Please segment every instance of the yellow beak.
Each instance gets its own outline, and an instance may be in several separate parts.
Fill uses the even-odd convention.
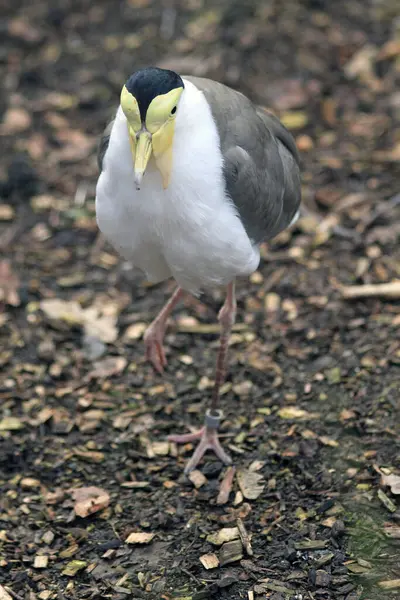
[[[168,122],[153,134],[148,131],[148,129],[143,126],[141,130],[136,134],[130,125],[129,128],[129,137],[134,167],[134,180],[137,188],[139,191],[142,180],[152,153],[154,153],[155,163],[161,175],[164,189],[169,185],[172,167],[172,147],[174,132],[174,122]]]
[[[141,130],[136,138],[135,142],[131,141],[131,146],[134,164],[134,178],[137,189],[139,190],[149,160],[152,152],[152,135],[146,130]]]

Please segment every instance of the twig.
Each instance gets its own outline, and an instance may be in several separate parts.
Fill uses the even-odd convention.
[[[239,531],[239,535],[246,552],[249,556],[253,556],[254,553],[251,544],[250,539],[245,527],[241,518],[237,518],[236,523]]]
[[[22,596],[19,595],[10,588],[11,587],[5,586],[4,588],[10,595],[11,596],[16,600],[23,600]]]
[[[352,299],[366,297],[384,297],[398,299],[400,298],[400,280],[395,280],[390,282],[381,284],[369,284],[358,286],[343,286],[341,289],[342,296],[347,299]]]
[[[218,505],[226,504],[229,498],[229,495],[232,489],[233,481],[236,469],[234,466],[230,466],[227,470],[223,479],[221,483],[220,490],[216,502],[217,506]]]

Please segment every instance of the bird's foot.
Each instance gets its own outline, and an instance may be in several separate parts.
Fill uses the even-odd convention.
[[[158,373],[162,374],[167,363],[163,345],[163,341],[165,332],[165,324],[156,321],[155,319],[150,325],[144,333],[145,353],[146,359],[151,362],[153,366]]]
[[[178,443],[185,443],[200,440],[191,458],[184,469],[184,473],[187,474],[195,469],[207,450],[212,450],[216,455],[225,465],[229,465],[232,461],[230,457],[223,448],[219,440],[217,431],[222,415],[222,411],[212,410],[206,412],[205,424],[201,429],[193,433],[181,435],[172,435],[168,436],[168,440]]]

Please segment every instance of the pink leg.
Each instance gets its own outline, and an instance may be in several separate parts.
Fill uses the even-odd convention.
[[[185,443],[199,440],[199,443],[194,453],[185,468],[185,473],[188,473],[196,467],[207,450],[213,450],[219,459],[226,464],[230,464],[231,460],[222,447],[219,441],[217,432],[222,415],[222,411],[217,408],[219,399],[220,388],[224,381],[226,376],[227,364],[227,352],[230,333],[236,316],[236,303],[234,282],[228,285],[227,295],[225,302],[220,311],[218,317],[221,326],[220,345],[216,365],[216,370],[215,381],[211,404],[211,408],[207,411],[203,428],[196,432],[190,434],[169,436],[169,440],[178,443]]]
[[[179,286],[169,300],[146,330],[144,335],[144,339],[146,350],[146,359],[152,363],[157,372],[162,373],[167,363],[163,346],[163,340],[165,333],[168,318],[183,294],[183,291]]]

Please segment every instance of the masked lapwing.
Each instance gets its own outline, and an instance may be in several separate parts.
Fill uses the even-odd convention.
[[[226,464],[232,462],[218,440],[218,427],[223,413],[218,407],[220,389],[226,375],[228,340],[236,316],[235,281],[237,277],[250,275],[257,269],[260,259],[259,246],[292,224],[297,219],[301,197],[299,159],[295,143],[291,135],[275,116],[256,106],[244,95],[220,83],[204,78],[181,76],[173,71],[153,67],[142,69],[131,75],[123,87],[116,116],[103,135],[99,151],[100,176],[97,184],[96,201],[97,223],[104,235],[122,256],[144,272],[153,284],[173,277],[178,288],[144,334],[146,355],[159,373],[166,365],[163,340],[169,315],[185,292],[196,295],[215,286],[223,286],[227,289],[225,301],[218,315],[221,331],[213,393],[203,427],[195,433],[169,436],[170,440],[180,443],[198,441],[197,447],[185,470],[186,474],[196,467],[206,451],[210,449]]]

